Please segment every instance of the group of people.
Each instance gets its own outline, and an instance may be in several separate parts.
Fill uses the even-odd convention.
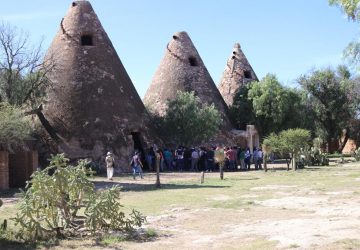
[[[213,146],[209,147],[189,148],[181,146],[174,150],[166,148],[162,150],[155,145],[146,149],[145,156],[140,151],[136,150],[130,161],[130,165],[132,166],[133,178],[135,179],[137,174],[141,178],[143,178],[143,168],[145,164],[149,171],[156,171],[158,168],[160,172],[167,171],[204,171],[211,172],[217,170],[219,167],[219,161],[215,156],[219,154],[223,155],[223,158],[225,170],[232,171],[243,171],[250,170],[252,162],[254,164],[255,170],[262,169],[263,153],[261,148],[254,148],[252,152],[249,148],[244,149],[239,147],[226,147],[222,148]],[[109,180],[112,180],[114,168],[114,158],[112,153],[108,152],[105,160],[107,168],[107,175]]]
[[[155,171],[157,166],[159,167],[160,171],[206,171],[210,172],[215,170],[219,167],[219,163],[214,154],[221,152],[224,156],[224,161],[225,169],[230,171],[243,170],[249,170],[252,163],[255,165],[255,169],[262,169],[263,153],[260,148],[254,148],[252,152],[249,148],[245,149],[237,147],[226,147],[222,148],[213,146],[206,147],[190,148],[179,146],[178,148],[173,150],[166,148],[162,150],[159,148],[149,147],[145,153],[144,160],[145,158],[147,166],[150,171]]]

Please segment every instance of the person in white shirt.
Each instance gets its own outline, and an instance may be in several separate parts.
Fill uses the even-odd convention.
[[[110,152],[108,152],[106,157],[105,160],[107,171],[107,179],[109,180],[113,180],[112,177],[113,177],[115,161],[112,153]]]
[[[198,171],[198,166],[199,156],[200,158],[199,152],[195,149],[193,149],[191,156],[191,171]]]

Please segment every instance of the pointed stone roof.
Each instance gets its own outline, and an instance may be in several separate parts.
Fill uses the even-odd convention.
[[[152,80],[151,84],[146,93],[144,99],[144,103],[153,110],[162,115],[165,113],[167,106],[167,101],[170,100],[175,99],[177,91],[185,91],[187,92],[194,91],[203,103],[212,104],[213,102],[215,106],[220,112],[224,122],[223,126],[227,128],[231,128],[231,125],[227,115],[228,111],[228,108],[215,84],[210,75],[193,43],[186,32],[179,32],[174,34],[171,40],[167,45],[164,56]]]
[[[230,56],[227,62],[222,78],[218,87],[220,92],[228,106],[231,106],[233,103],[233,99],[235,95],[241,86],[253,81],[259,81],[255,73],[243,52],[241,48],[239,43],[236,43]]]
[[[126,153],[131,154],[131,132],[147,133],[147,115],[145,107],[105,31],[91,5],[88,1],[74,1],[60,24],[60,28],[47,53],[45,60],[55,62],[55,67],[48,75],[53,85],[48,91],[43,113],[45,118],[49,122],[47,130],[60,137],[62,142],[59,146],[60,150],[65,152],[71,158],[90,156],[99,157],[110,150],[119,155]]]

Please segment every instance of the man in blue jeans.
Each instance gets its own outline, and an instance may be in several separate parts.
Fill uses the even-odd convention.
[[[136,178],[136,173],[138,173],[141,178],[142,179],[143,179],[142,170],[142,164],[139,156],[139,152],[136,151],[135,154],[132,159],[132,165],[133,175],[134,181]]]

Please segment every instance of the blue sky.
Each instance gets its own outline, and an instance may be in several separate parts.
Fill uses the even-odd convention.
[[[360,35],[358,24],[349,22],[338,8],[329,6],[327,0],[180,0],[90,0],[98,16],[116,49],[118,54],[141,97],[143,97],[164,54],[166,45],[176,31],[186,31],[190,36],[216,84],[218,84],[235,42],[239,42],[249,61],[260,79],[268,73],[275,73],[284,85],[296,86],[295,79],[301,75],[307,73],[313,68],[319,68],[327,66],[335,66],[342,63],[342,51],[350,41]],[[58,30],[61,19],[66,13],[72,2],[65,0],[56,0],[9,1],[1,0],[0,18],[28,32],[34,44],[43,38],[45,50]]]

